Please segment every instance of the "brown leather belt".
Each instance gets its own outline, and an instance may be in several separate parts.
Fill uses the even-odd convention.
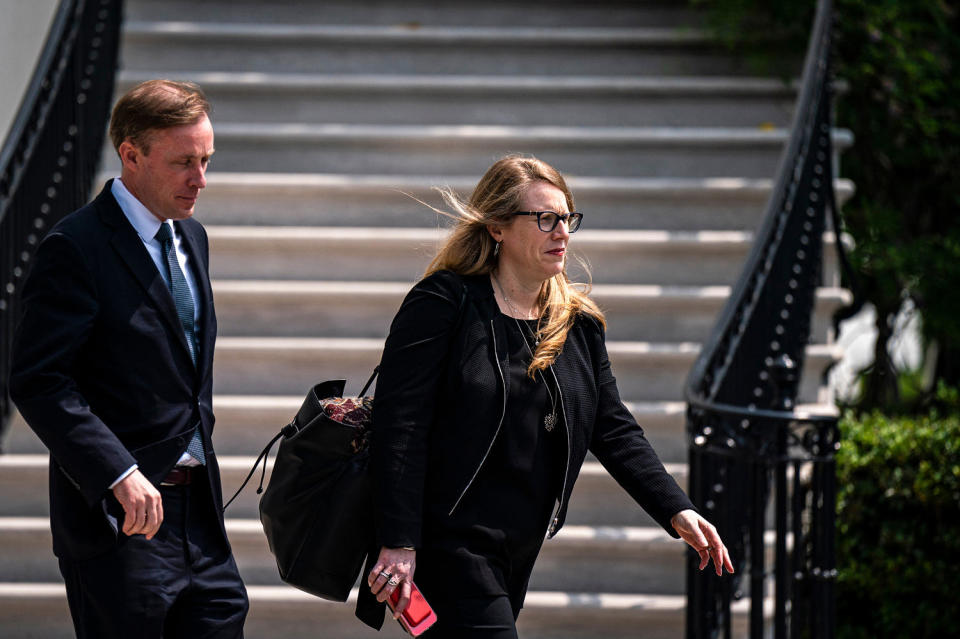
[[[171,486],[174,485],[189,485],[199,477],[198,472],[202,467],[174,467],[162,481],[161,485]]]

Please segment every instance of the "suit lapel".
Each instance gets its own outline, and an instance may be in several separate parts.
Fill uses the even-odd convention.
[[[148,299],[159,309],[161,317],[189,359],[189,351],[184,332],[180,324],[173,299],[169,289],[161,276],[138,234],[126,218],[110,191],[110,180],[96,200],[103,222],[113,229],[111,245],[121,258],[145,292]]]

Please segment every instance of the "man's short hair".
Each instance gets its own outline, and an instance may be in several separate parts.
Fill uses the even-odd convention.
[[[210,113],[210,104],[200,87],[194,83],[157,79],[141,83],[131,89],[117,101],[112,112],[109,131],[114,148],[119,152],[119,146],[128,139],[145,153],[149,153],[150,132],[185,125],[194,124]]]

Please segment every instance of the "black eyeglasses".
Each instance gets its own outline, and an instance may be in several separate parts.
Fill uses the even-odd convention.
[[[565,222],[569,233],[575,233],[579,228],[583,218],[583,214],[578,212],[573,212],[565,214],[561,214],[553,211],[540,211],[532,212],[523,211],[513,213],[513,215],[536,216],[539,229],[547,233],[552,232],[561,221]]]

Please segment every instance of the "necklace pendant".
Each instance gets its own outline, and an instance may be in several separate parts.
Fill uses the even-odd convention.
[[[544,427],[547,432],[551,432],[554,428],[556,424],[557,418],[555,412],[552,411],[544,417]]]

